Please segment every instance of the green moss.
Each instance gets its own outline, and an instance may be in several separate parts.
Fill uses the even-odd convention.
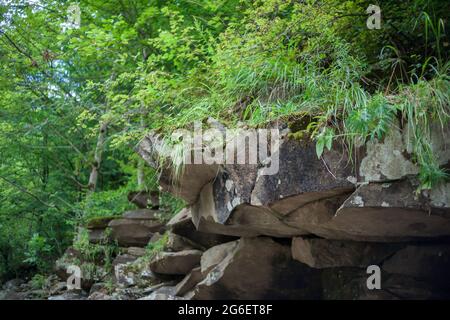
[[[120,216],[101,216],[99,217],[93,217],[88,220],[85,225],[87,229],[97,229],[106,228],[109,222],[112,220],[120,218]]]
[[[311,116],[307,114],[303,113],[300,114],[290,118],[288,121],[288,126],[292,133],[296,133],[300,131],[306,131],[308,127],[308,126],[313,120]]]
[[[299,140],[299,141],[303,140],[308,137],[308,133],[304,130],[302,130],[292,133],[292,132],[288,134],[288,138],[290,139]]]

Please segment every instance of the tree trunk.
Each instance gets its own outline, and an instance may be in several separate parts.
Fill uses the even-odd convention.
[[[96,190],[98,179],[99,172],[101,165],[104,148],[105,144],[108,122],[101,122],[100,125],[99,134],[97,139],[97,143],[94,155],[94,159],[92,164],[92,168],[89,179],[88,187],[90,192],[94,192]]]
[[[137,179],[138,191],[148,191],[145,182],[145,161],[140,157],[139,156],[137,167]],[[145,128],[144,115],[144,114],[141,114],[140,121],[140,127],[143,132]],[[143,104],[141,101],[141,106],[142,110],[141,112],[143,113]]]

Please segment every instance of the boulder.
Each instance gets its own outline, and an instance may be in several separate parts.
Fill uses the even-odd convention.
[[[138,299],[141,300],[186,300],[185,298],[179,297],[166,293],[153,292],[148,296]]]
[[[407,142],[401,132],[398,128],[393,127],[389,134],[381,141],[376,140],[366,142],[366,153],[359,165],[359,170],[360,180],[367,182],[374,182],[398,180],[410,175],[414,175],[418,173],[418,167],[406,156]]]
[[[415,299],[440,299],[448,297],[448,293],[438,291],[428,283],[405,276],[386,273],[382,273],[381,278],[381,289],[369,290],[366,283],[368,276],[365,269],[353,268],[327,268],[322,270],[323,295],[323,299],[328,300],[384,300]]]
[[[109,242],[110,239],[105,229],[88,229],[88,239],[90,243],[95,244],[100,244]]]
[[[424,193],[418,195],[415,193],[416,187],[412,180],[406,179],[387,183],[373,183],[361,185],[342,205],[331,220],[322,226],[330,232],[317,232],[318,236],[337,239],[350,239],[360,241],[405,241],[450,236],[450,204],[436,206],[432,203],[430,198],[425,196]]]
[[[202,232],[242,237],[253,237],[263,235],[278,237],[290,237],[305,234],[305,232],[287,225],[280,220],[280,215],[266,207],[259,207],[246,204],[239,204],[229,205],[230,212],[228,212],[227,206],[223,206],[223,202],[217,201],[216,197],[217,193],[213,189],[213,184],[207,184],[203,189],[200,195],[199,200],[192,208],[193,220],[198,230]]]
[[[156,284],[161,282],[160,277],[155,275],[149,268],[148,261],[146,257],[141,257],[143,258],[138,258],[133,261],[127,262],[122,264],[118,264],[114,266],[114,279],[116,284],[121,288],[128,288],[134,286],[141,288],[145,288]]]
[[[338,196],[310,202],[280,218],[282,222],[289,226],[299,230],[303,230],[303,234],[319,234],[325,238],[329,237],[333,238],[337,232],[337,231],[327,229],[325,226],[335,215],[337,211],[345,200],[348,198],[349,194],[346,194]]]
[[[370,265],[378,265],[404,246],[396,244],[373,243],[349,241],[344,241],[320,239],[315,238],[311,239],[298,237],[292,239],[292,255],[294,259],[303,263],[313,268],[351,267],[357,267],[366,268]]]
[[[194,243],[201,246],[201,248],[208,248],[222,243],[231,241],[237,239],[234,237],[198,231],[195,226],[192,220],[191,212],[191,208],[184,208],[169,221],[166,226],[173,233],[181,236],[188,239]]]
[[[218,169],[218,165],[196,164],[187,164],[181,169],[181,173],[177,176],[170,167],[172,164],[172,159],[165,154],[164,148],[160,148],[164,143],[160,137],[154,133],[150,133],[140,143],[137,150],[140,155],[148,164],[154,168],[162,167],[160,176],[159,183],[163,190],[171,193],[183,199],[189,204],[194,204],[197,200],[199,194],[204,185],[211,181],[216,177]],[[160,166],[158,163],[161,156],[162,156],[168,159],[164,165]]]
[[[359,164],[359,174],[361,182],[386,182],[396,180],[400,180],[412,175],[417,175],[419,171],[418,166],[411,161],[414,145],[414,141],[407,127],[402,131],[399,125],[393,125],[388,135],[384,137],[383,142],[376,139],[372,141],[368,141],[365,145],[366,152]],[[429,138],[432,151],[435,155],[438,163],[441,165],[447,165],[450,159],[450,143],[448,139],[450,135],[450,125],[446,124],[443,128],[440,123],[430,123],[430,133]]]
[[[134,246],[143,247],[147,245],[153,234],[164,229],[164,225],[159,220],[148,214],[148,210],[144,209],[126,213],[123,218],[111,221],[108,226],[112,229],[111,234],[113,239],[117,241],[119,245],[125,247]]]
[[[177,296],[183,296],[195,287],[198,283],[204,279],[204,275],[202,272],[200,267],[197,267],[192,270],[188,275],[186,275],[184,279],[175,286],[174,295]]]
[[[146,253],[146,252],[145,248],[135,247],[129,247],[127,250],[127,254],[136,257],[141,257],[145,255]]]
[[[199,265],[201,257],[203,252],[198,250],[183,250],[185,251],[173,252],[160,252],[154,257],[150,263],[150,268],[152,272],[160,274],[179,275],[185,275],[189,273],[192,269]]]
[[[146,209],[136,209],[138,210],[133,210],[124,212],[122,216],[122,218],[126,219],[135,220],[158,220],[158,216],[159,212],[158,210]]]
[[[128,254],[122,254],[115,257],[112,263],[113,268],[114,267],[117,265],[122,264],[126,264],[126,263],[135,261],[137,258],[136,256]]]
[[[236,249],[240,242],[236,241],[233,241],[231,242],[225,243],[211,248],[204,252],[201,258],[201,272],[206,275],[210,270],[216,266],[228,256],[232,255]]]
[[[105,217],[98,217],[92,218],[87,222],[86,227],[86,228],[90,230],[99,229],[105,229],[108,225],[111,220],[115,219],[120,217],[112,216],[107,216]]]
[[[383,263],[382,268],[385,271],[392,274],[398,274],[407,276],[424,281],[432,284],[434,288],[446,289],[450,293],[450,244],[444,244],[439,245],[431,244],[422,244],[420,245],[408,245],[404,248],[398,251]]]
[[[224,259],[210,270],[203,280],[192,290],[183,297],[202,300],[207,299],[313,299],[321,297],[320,270],[315,270],[291,259],[289,246],[280,244],[269,238],[242,238],[236,241],[237,245],[230,251],[232,245],[226,246],[229,250],[223,250],[228,253]]]
[[[287,214],[310,202],[347,193],[353,190],[356,179],[353,167],[342,144],[335,142],[333,150],[324,152],[320,160],[316,156],[315,142],[310,140],[298,140],[285,137],[280,144],[279,150],[271,157],[279,157],[279,172],[272,175],[258,175],[252,191],[250,204],[257,206],[266,206],[283,215]]]
[[[165,250],[175,252],[194,249],[203,250],[204,250],[204,247],[186,238],[176,234],[172,232],[169,232],[168,235],[167,242],[165,246]]]
[[[88,296],[87,300],[112,300],[112,297],[109,295],[103,292],[94,292]]]
[[[56,295],[62,294],[63,292],[67,290],[67,283],[65,282],[58,282],[51,286],[51,287],[49,290],[49,294],[53,296]]]
[[[48,300],[86,300],[87,298],[87,296],[85,292],[69,291],[67,291],[63,293],[63,294],[55,296],[48,297]]]

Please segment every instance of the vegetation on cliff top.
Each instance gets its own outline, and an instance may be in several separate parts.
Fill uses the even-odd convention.
[[[350,146],[356,140],[382,138],[393,125],[408,127],[423,188],[429,188],[447,178],[446,172],[437,164],[430,145],[430,123],[447,124],[450,114],[449,12],[447,2],[438,0],[378,1],[382,11],[381,30],[371,30],[366,27],[368,1],[360,0],[285,1],[279,0],[170,0],[166,1],[126,0],[83,0],[76,2],[80,10],[80,24],[68,24],[70,1],[36,0],[0,0],[0,279],[48,270],[51,258],[61,255],[72,240],[76,225],[93,217],[117,215],[131,208],[126,196],[129,191],[156,188],[156,171],[143,166],[133,149],[147,130],[156,129],[168,137],[175,128],[188,127],[195,120],[204,120],[211,116],[231,127],[242,121],[253,127],[281,117],[307,114],[312,120],[308,128],[317,145],[318,156],[337,138],[345,138]],[[174,213],[181,204],[165,194],[161,206]]]

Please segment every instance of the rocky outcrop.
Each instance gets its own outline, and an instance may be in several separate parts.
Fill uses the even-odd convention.
[[[89,299],[139,299],[143,300],[214,299],[450,299],[450,182],[425,191],[418,191],[417,167],[411,154],[411,147],[407,129],[394,128],[385,138],[354,146],[350,159],[344,141],[334,141],[332,150],[325,150],[321,157],[317,159],[315,143],[308,138],[306,133],[299,139],[294,125],[276,122],[270,128],[280,128],[279,148],[270,145],[270,154],[255,164],[188,164],[175,174],[170,167],[173,162],[158,135],[149,135],[142,141],[138,151],[151,166],[159,166],[161,188],[185,200],[188,205],[164,225],[158,219],[158,211],[145,209],[128,212],[120,217],[99,219],[87,225],[91,242],[101,244],[115,239],[122,248],[114,260],[113,290],[105,285],[110,279],[104,276],[97,279],[98,287],[89,282]],[[441,135],[450,133],[447,127],[443,131],[432,130],[433,150],[441,165],[448,165],[450,157],[450,142]],[[369,266],[379,273],[381,287],[374,289],[367,284],[371,275]],[[58,280],[54,285],[54,296],[68,295]],[[268,174],[269,167],[278,160],[278,170]],[[143,248],[150,242],[156,249],[151,253]],[[76,251],[68,253],[78,256]]]
[[[294,126],[279,122],[271,126],[280,130],[279,148],[274,149],[266,159],[258,159],[258,164],[243,164],[203,165],[189,165],[184,167],[184,175],[197,175],[196,170],[210,169],[216,173],[213,180],[210,175],[207,179],[199,178],[192,189],[187,183],[180,193],[189,193],[191,209],[192,219],[198,231],[240,237],[269,236],[283,238],[311,234],[330,239],[345,240],[395,242],[450,236],[449,201],[449,185],[440,186],[429,192],[416,193],[417,187],[414,176],[418,173],[417,166],[412,162],[410,140],[407,130],[400,130],[396,125],[382,141],[375,140],[356,147],[350,159],[344,142],[336,140],[331,150],[325,150],[320,159],[316,157],[315,143],[305,135],[300,140],[290,133]],[[433,149],[441,164],[446,164],[450,159],[450,143],[441,137],[450,132],[450,126],[444,129],[436,127],[432,131]],[[158,157],[155,137],[150,135],[144,141],[138,152],[152,165],[156,164],[148,159]],[[276,158],[280,169],[268,175],[264,174]],[[156,144],[153,148],[152,141]]]

